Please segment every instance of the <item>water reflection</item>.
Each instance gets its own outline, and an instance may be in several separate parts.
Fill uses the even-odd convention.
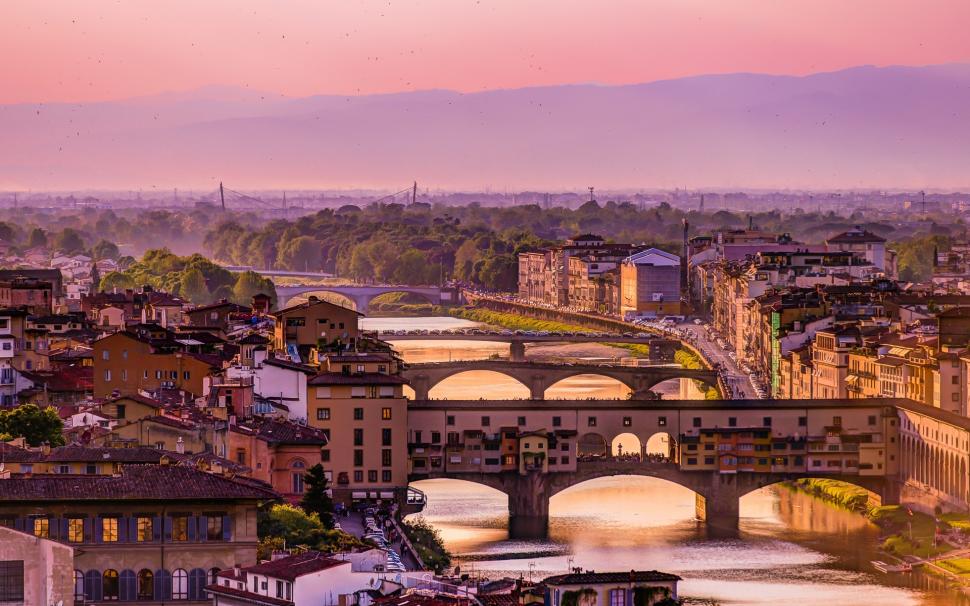
[[[500,492],[475,484],[449,480],[427,480],[414,484],[427,494],[430,502],[422,515],[438,529],[464,572],[494,578],[507,575],[542,578],[576,566],[598,570],[661,569],[683,576],[682,594],[716,599],[720,604],[761,606],[795,602],[833,606],[970,606],[970,600],[954,592],[946,592],[938,579],[924,575],[883,575],[873,572],[868,561],[879,558],[871,547],[878,541],[878,529],[861,517],[786,488],[772,487],[756,491],[742,499],[739,537],[732,539],[711,538],[694,519],[694,495],[690,490],[653,478],[620,476],[589,481],[554,496],[551,503],[549,540],[523,541],[509,540],[507,498]],[[504,344],[416,341],[397,344],[407,361],[442,361],[450,359],[481,359],[509,352]],[[458,376],[435,397],[465,398],[473,387],[474,398],[524,397],[516,381],[503,382],[487,374],[466,373]],[[550,397],[570,397],[579,394],[604,393],[596,397],[625,397],[612,380],[598,377],[575,377],[549,390]],[[367,328],[455,328],[475,326],[472,322],[450,318],[367,318]],[[661,384],[668,397],[676,397],[676,383]],[[634,446],[623,443],[625,453]]]

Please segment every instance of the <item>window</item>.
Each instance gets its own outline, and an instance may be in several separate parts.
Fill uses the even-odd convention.
[[[0,561],[0,603],[10,602],[23,603],[24,599],[24,562],[21,560],[12,560],[8,561]],[[77,570],[75,573],[75,580],[77,577]]]
[[[695,428],[699,428],[702,426],[702,422],[701,417],[693,417],[692,422],[692,426]]]
[[[84,520],[81,518],[68,518],[68,534],[67,538],[69,543],[82,543],[84,539]]]
[[[667,425],[667,420],[666,416],[661,416],[659,417],[658,418],[658,426],[663,427]]]
[[[136,542],[151,542],[154,538],[154,531],[153,518],[146,516],[138,516],[136,520]]]
[[[392,480],[392,471],[390,470],[383,470],[382,473],[382,481],[385,482],[391,482]]]
[[[74,570],[74,597],[75,603],[80,604],[85,600],[84,587],[84,574],[79,570]],[[2,589],[0,589],[0,603],[4,600],[2,593]],[[2,563],[0,563],[0,567],[2,567]]]
[[[807,426],[807,417],[803,416],[798,417],[798,426],[803,427]]]
[[[354,420],[363,420],[364,416],[364,409],[362,408],[354,408],[354,411],[353,416]]]
[[[50,520],[47,518],[34,518],[33,521],[32,529],[34,536],[42,538],[50,538]]]
[[[322,387],[316,387],[315,394],[317,399],[329,399],[332,397],[331,392],[331,387],[327,386]]]
[[[363,482],[363,471],[361,470],[355,470],[354,473],[354,482],[359,482],[357,483]]]
[[[363,446],[363,428],[356,428],[352,431],[354,431],[354,446]]]
[[[868,418],[868,423],[871,427],[872,426],[876,425],[877,420],[876,422],[877,417],[874,415],[869,415]]]
[[[106,569],[102,576],[102,594],[104,600],[119,600],[119,576],[117,571],[113,569]]]
[[[378,481],[377,480],[378,476],[377,470],[369,470],[368,473],[368,481],[373,483]]]
[[[446,420],[446,424],[449,426],[454,426],[455,424],[455,416],[453,415],[447,415]]]
[[[382,449],[382,466],[392,466],[392,453],[391,449]]]
[[[588,426],[591,427],[596,427],[597,425],[597,419],[598,418],[590,416],[592,417],[588,417]]]
[[[626,589],[611,589],[609,593],[609,606],[626,606]]]
[[[103,350],[102,353],[102,359],[106,361],[110,359],[110,354],[108,350]]]
[[[623,417],[623,421],[622,423],[624,427],[628,427],[632,426],[632,418],[627,416],[628,417]]]
[[[282,599],[284,595],[284,582],[280,580],[276,580],[276,597]]]
[[[381,416],[382,420],[391,420],[392,418],[392,409],[388,407],[383,407],[382,410]]]
[[[440,432],[435,431],[431,431],[431,443],[433,444],[437,444],[441,442],[441,436]]]
[[[763,420],[763,426],[766,427],[771,427],[772,425],[772,417],[764,417]]]
[[[304,486],[304,474],[301,472],[293,472],[292,475],[292,493],[297,494],[303,494],[305,489]]]
[[[526,417],[524,416],[519,416],[517,420],[518,422],[517,424],[520,426],[525,426],[526,424]]]
[[[110,382],[112,377],[111,376],[111,370],[107,368],[104,372],[104,381],[106,382]]]
[[[481,425],[484,427],[489,427],[490,425],[490,417],[488,416],[482,416],[481,419]]]
[[[561,417],[559,416],[555,416],[553,417],[552,418],[552,426],[557,427],[561,426]]]
[[[140,600],[154,600],[154,576],[151,570],[143,569],[137,573],[137,598]]]
[[[321,408],[317,410],[317,420],[330,420],[331,416],[331,412],[329,408]]]
[[[382,446],[392,446],[392,428],[382,428]]]
[[[101,519],[102,524],[101,537],[101,541],[105,543],[114,542],[118,542],[119,538],[118,534],[119,524],[119,519],[114,517],[105,517]]]
[[[206,538],[210,541],[219,541],[223,540],[223,515],[219,513],[209,513],[207,519]],[[301,486],[302,484],[302,474],[301,477]]]
[[[351,389],[351,398],[366,398],[366,391],[364,386],[352,386]]]
[[[172,599],[179,600],[184,600],[188,599],[188,574],[184,569],[178,568],[172,574]],[[254,584],[256,580],[254,577]]]
[[[184,542],[188,540],[188,516],[184,515],[172,516],[172,541]]]
[[[833,416],[833,418],[832,425],[836,427],[841,427],[842,423],[842,417],[840,416]]]
[[[363,466],[363,450],[354,450],[354,466]]]
[[[729,417],[728,422],[729,427],[737,427],[737,418],[735,417]]]

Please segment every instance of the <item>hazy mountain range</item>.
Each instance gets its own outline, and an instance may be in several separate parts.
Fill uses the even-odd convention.
[[[549,190],[586,187],[855,188],[965,188],[970,186],[970,64],[921,67],[862,67],[802,77],[745,74],[711,75],[625,86],[567,85],[463,94],[441,90],[380,95],[292,98],[225,87],[108,102],[83,104],[27,104],[0,106],[0,189],[215,187],[220,179],[236,188],[404,186],[416,179],[421,186],[457,189],[506,188]]]

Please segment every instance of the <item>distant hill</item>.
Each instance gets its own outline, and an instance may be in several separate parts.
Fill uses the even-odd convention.
[[[462,94],[445,90],[382,95],[293,98],[223,87],[103,103],[0,106],[0,189],[31,188],[214,186],[221,179],[238,188],[279,187],[403,186],[416,178],[424,187],[560,189],[595,185],[599,187],[953,188],[970,186],[970,64],[921,67],[862,67],[801,77],[741,74],[703,76],[626,86],[568,85]]]

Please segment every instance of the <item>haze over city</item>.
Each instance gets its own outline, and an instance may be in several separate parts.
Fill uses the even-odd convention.
[[[970,3],[938,0],[534,0],[179,0],[153,2],[0,2],[0,606],[748,606],[970,606],[970,14]]]

